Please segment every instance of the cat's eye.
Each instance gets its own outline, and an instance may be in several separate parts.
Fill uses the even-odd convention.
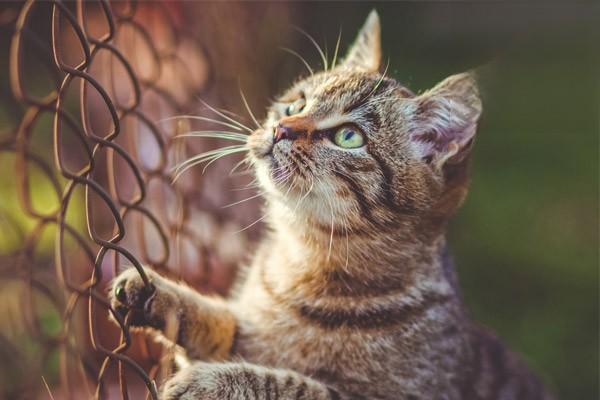
[[[338,129],[335,133],[333,137],[333,141],[338,147],[349,149],[358,148],[364,145],[364,138],[362,133],[358,129],[351,127],[347,126],[343,126]]]
[[[286,110],[286,115],[289,116],[297,114],[301,112],[302,112],[306,105],[306,100],[302,97],[289,104]]]

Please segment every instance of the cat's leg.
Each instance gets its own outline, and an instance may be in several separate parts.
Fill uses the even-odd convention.
[[[183,369],[166,382],[162,390],[161,400],[338,400],[342,397],[334,390],[327,387],[323,384],[291,370],[269,368],[247,363],[213,363],[197,362]]]
[[[130,311],[131,325],[154,328],[159,331],[168,339],[173,339],[186,350],[188,357],[195,359],[226,359],[230,354],[233,344],[236,327],[236,321],[224,299],[202,295],[183,284],[176,283],[147,268],[145,270],[153,290],[147,290],[136,268],[131,268],[118,275],[114,280],[110,294],[112,307],[123,315]]]

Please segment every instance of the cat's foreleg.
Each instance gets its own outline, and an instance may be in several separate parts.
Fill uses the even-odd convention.
[[[183,369],[164,384],[162,393],[161,400],[301,400],[336,400],[341,399],[340,395],[334,390],[317,381],[293,371],[282,369],[269,368],[247,363],[213,363],[197,362]]]
[[[112,307],[123,315],[130,311],[130,319],[133,326],[149,327],[159,331],[168,339],[173,340],[185,349],[188,357],[194,359],[203,359],[222,360],[228,357],[232,348],[236,327],[236,321],[225,300],[220,298],[201,295],[185,285],[176,283],[161,276],[152,270],[144,268],[153,289],[148,291],[135,267],[126,270],[116,277],[111,288],[110,296]]]

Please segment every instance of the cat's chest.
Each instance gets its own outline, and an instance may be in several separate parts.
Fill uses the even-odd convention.
[[[289,368],[311,375],[320,374],[342,374],[346,365],[352,365],[363,374],[368,374],[372,361],[380,357],[385,352],[382,345],[385,339],[362,331],[343,328],[339,329],[329,329],[302,317],[297,304],[290,303],[274,294],[260,285],[255,285],[243,291],[238,302],[238,314],[241,326],[238,347],[239,354],[249,361],[264,365]]]

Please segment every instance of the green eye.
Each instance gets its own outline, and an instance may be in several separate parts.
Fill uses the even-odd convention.
[[[304,98],[299,98],[288,106],[286,109],[286,115],[290,116],[293,115],[300,113],[304,108],[306,104],[306,102]]]
[[[334,143],[340,147],[348,149],[356,148],[360,147],[364,145],[364,138],[361,132],[354,128],[350,127],[341,127],[336,131],[333,139]]]

